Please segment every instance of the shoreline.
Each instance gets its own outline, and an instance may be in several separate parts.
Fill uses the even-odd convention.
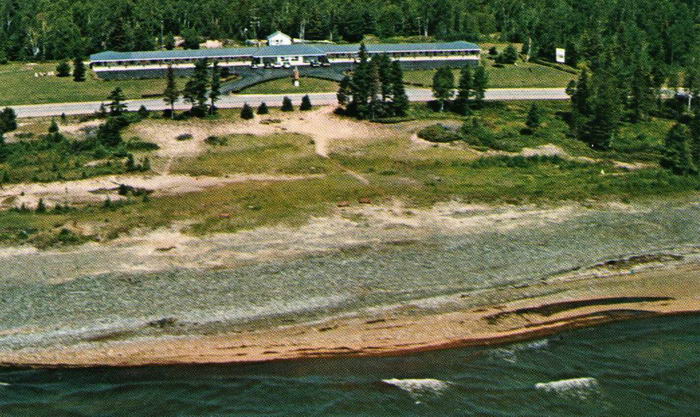
[[[435,311],[409,303],[390,310],[296,325],[208,335],[99,343],[94,345],[0,353],[0,367],[64,368],[115,367],[251,363],[318,358],[398,356],[430,351],[475,346],[489,346],[523,341],[579,328],[626,320],[700,313],[700,262],[680,264],[667,264],[660,268],[646,269],[641,272],[617,271],[608,275],[592,274],[550,278],[539,283],[518,288],[498,288],[478,297],[495,299],[479,306],[459,309],[460,295],[455,296],[449,311]],[[549,295],[531,295],[546,289]]]

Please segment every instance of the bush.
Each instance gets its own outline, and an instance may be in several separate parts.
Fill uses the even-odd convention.
[[[418,137],[431,142],[444,143],[456,141],[461,139],[460,135],[455,131],[440,124],[436,124],[427,127],[423,129],[418,132]]]
[[[493,46],[489,48],[489,55],[493,56],[497,56],[498,55],[498,51],[496,47],[494,46]]]
[[[294,111],[293,103],[289,97],[285,96],[283,99],[281,110],[285,112],[289,112]]]
[[[138,115],[143,119],[148,118],[149,114],[149,112],[145,106],[143,105],[141,105],[137,112]]]
[[[71,75],[71,68],[67,61],[62,61],[57,65],[56,70],[56,75],[59,77],[67,77]]]
[[[207,144],[213,146],[224,146],[228,144],[228,142],[227,138],[223,137],[215,136],[209,136],[203,141]]]
[[[259,106],[257,110],[257,114],[260,115],[262,115],[269,114],[269,110],[265,102],[262,102]]]
[[[497,62],[504,64],[513,64],[517,61],[518,57],[518,53],[515,47],[510,43],[505,49],[497,58]]]
[[[128,151],[152,151],[160,149],[158,145],[154,143],[144,141],[137,137],[133,137],[125,142],[125,149]]]
[[[185,133],[177,136],[176,139],[178,141],[184,141],[193,139],[193,135],[189,133]]]
[[[302,111],[308,111],[312,109],[312,105],[310,99],[311,98],[307,95],[305,95],[302,99],[300,107],[301,112]]]
[[[245,103],[241,111],[240,115],[242,119],[247,120],[253,119],[255,117],[254,112],[251,106],[246,103]]]

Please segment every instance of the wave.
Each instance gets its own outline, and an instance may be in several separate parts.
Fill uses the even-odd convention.
[[[398,379],[395,378],[391,379],[385,379],[381,382],[395,386],[407,392],[412,395],[430,393],[435,394],[439,394],[448,387],[451,383],[441,380],[428,378],[424,379]]]
[[[599,383],[595,378],[589,377],[584,377],[580,378],[576,378],[545,382],[535,384],[535,389],[550,393],[554,393],[566,396],[574,396],[580,398],[587,398],[590,394],[599,392]]]
[[[494,358],[503,360],[510,363],[515,363],[517,360],[517,352],[546,349],[549,345],[549,339],[543,339],[537,340],[529,342],[514,344],[508,347],[494,349],[490,351],[490,355]]]

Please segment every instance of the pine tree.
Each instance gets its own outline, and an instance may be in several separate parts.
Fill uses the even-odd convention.
[[[685,126],[681,124],[676,124],[669,132],[665,140],[663,154],[660,163],[662,167],[667,169],[677,175],[694,175],[698,173],[698,169],[693,160],[690,142],[691,135],[689,129]]]
[[[47,209],[46,205],[43,199],[44,198],[40,198],[37,204],[36,210],[36,213],[46,213]]]
[[[110,112],[110,116],[118,116],[122,114],[126,110],[127,106],[122,102],[126,99],[121,87],[116,87],[110,94],[107,98],[111,101],[109,105]]]
[[[362,42],[359,52],[359,61],[356,65],[353,72],[351,86],[352,96],[352,100],[349,106],[350,113],[355,115],[361,119],[369,117],[369,103],[371,88],[371,70],[369,60],[369,56],[365,44]]]
[[[467,65],[462,68],[458,85],[457,106],[460,114],[466,115],[470,113],[470,100],[474,93],[474,78],[471,65]]]
[[[51,123],[48,130],[48,133],[52,135],[58,133],[59,131],[59,127],[55,120],[56,119],[52,119]]]
[[[166,87],[163,94],[165,103],[170,106],[170,115],[171,119],[175,117],[175,112],[174,108],[180,96],[180,91],[178,90],[172,65],[169,65],[166,74]]]
[[[304,95],[301,101],[300,110],[303,111],[307,111],[312,110],[312,105],[310,99],[311,98],[307,95]]]
[[[647,119],[655,103],[655,90],[654,83],[652,79],[651,66],[646,48],[643,48],[636,56],[636,62],[633,63],[634,67],[631,78],[629,107],[632,113],[632,122],[638,122]]]
[[[696,167],[700,168],[700,111],[696,111],[694,119],[690,122],[691,137],[691,141],[690,145],[694,163]]]
[[[10,132],[16,130],[18,126],[17,123],[15,110],[9,107],[5,107],[0,115],[0,131],[5,132]]]
[[[288,112],[294,111],[294,109],[292,101],[289,97],[285,96],[282,103],[281,111]]]
[[[353,94],[351,88],[352,81],[349,75],[345,75],[339,84],[339,88],[337,94],[338,104],[343,107],[347,106],[350,102]]]
[[[182,34],[184,39],[184,42],[182,46],[186,49],[199,49],[201,41],[201,38],[199,34],[194,28],[189,28],[184,30]]]
[[[245,103],[241,111],[240,115],[242,119],[247,120],[253,119],[255,117],[254,112],[252,107],[246,103]]]
[[[526,126],[530,128],[530,129],[534,129],[538,128],[541,124],[541,112],[539,107],[537,103],[533,103],[529,109],[526,122]]]
[[[210,103],[210,114],[215,114],[217,110],[215,104],[219,99],[221,95],[221,75],[219,67],[217,62],[214,62],[212,70],[212,75],[211,79],[209,95]]]
[[[444,67],[437,70],[433,77],[433,83],[432,85],[433,95],[440,104],[440,112],[444,111],[446,104],[454,95],[454,75],[451,69]]]
[[[265,102],[262,102],[259,106],[257,110],[257,114],[260,115],[264,115],[269,114],[269,110],[268,107]]]
[[[381,95],[382,87],[377,56],[369,62],[369,93],[368,100],[369,98],[368,109],[369,113],[368,116],[370,120],[374,120],[376,118],[381,116],[383,112],[383,104]]]
[[[409,108],[410,103],[407,95],[405,89],[402,70],[399,62],[395,61],[391,63],[392,75],[392,113],[396,116],[405,116]]]
[[[76,82],[84,82],[86,79],[86,69],[84,63],[83,58],[79,56],[76,56],[73,62],[73,80]]]
[[[518,55],[517,49],[510,43],[499,56],[497,60],[499,63],[508,64],[513,64],[517,61]]]
[[[474,73],[474,102],[477,108],[481,108],[483,104],[485,98],[486,90],[488,86],[488,74],[485,69],[483,65],[479,65],[476,69]]]
[[[163,42],[163,47],[167,50],[173,50],[175,47],[175,39],[172,33],[168,32],[164,37]]]
[[[137,113],[141,119],[145,119],[148,118],[149,114],[149,112],[147,108],[143,105],[141,105],[138,110]]]
[[[208,99],[207,95],[209,86],[209,82],[208,59],[202,59],[197,61],[194,71],[190,79],[187,83],[183,91],[183,96],[186,102],[191,103],[191,114],[198,117],[204,117],[207,113],[207,103]]]
[[[56,68],[56,75],[59,77],[66,77],[70,76],[71,69],[69,63],[64,60],[59,63]]]
[[[602,150],[608,149],[613,138],[617,131],[621,117],[621,97],[616,85],[616,81],[613,76],[603,71],[601,71],[595,75],[594,84],[593,95],[590,101],[590,116],[583,122],[579,136],[583,141],[588,143],[592,148]]]

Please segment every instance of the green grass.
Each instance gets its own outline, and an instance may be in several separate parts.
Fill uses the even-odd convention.
[[[506,65],[502,68],[494,67],[492,61],[488,61],[487,65],[487,69],[489,77],[489,88],[550,88],[565,87],[569,81],[575,78],[574,74],[569,73],[553,68],[533,63],[525,63],[520,61],[515,65]],[[432,78],[436,70],[418,70],[414,71],[405,71],[404,78],[407,83],[428,87],[432,86]],[[458,82],[459,71],[455,70],[455,81]]]
[[[658,168],[658,148],[671,122],[657,118],[639,125],[622,125],[620,136],[609,151],[597,153],[569,135],[564,119],[568,105],[561,102],[541,102],[543,126],[530,135],[520,134],[530,102],[491,103],[476,114],[493,133],[493,142],[500,147],[513,151],[550,143],[560,147],[572,155],[594,158],[592,162],[554,157],[525,157],[498,156],[482,158],[467,143],[460,141],[449,145],[413,147],[409,135],[423,121],[396,126],[396,135],[370,141],[359,140],[339,148],[327,159],[316,156],[310,138],[303,135],[284,133],[263,137],[244,135],[226,135],[226,145],[212,146],[201,156],[176,161],[173,172],[195,175],[227,175],[243,173],[286,174],[324,174],[300,181],[234,183],[200,192],[153,198],[148,201],[133,196],[128,203],[105,209],[100,205],[76,208],[69,212],[43,214],[7,212],[0,213],[0,240],[29,242],[39,245],[60,245],[89,239],[111,239],[135,229],[151,229],[182,221],[191,224],[188,231],[194,234],[235,231],[263,226],[303,224],[311,218],[331,214],[339,202],[368,198],[377,203],[401,200],[408,206],[425,207],[441,201],[456,199],[466,202],[500,204],[545,203],[561,201],[622,201],[696,195],[700,189],[700,177],[678,177]],[[649,168],[630,171],[614,166],[612,160],[647,161]],[[81,226],[95,234],[88,237],[60,235],[63,229]],[[412,106],[412,115],[431,115],[425,104]],[[370,180],[365,185],[343,170],[349,169]],[[458,124],[462,118],[447,113],[438,116]]]
[[[334,81],[307,77],[303,77],[300,81],[300,87],[293,86],[291,78],[286,78],[273,80],[258,84],[243,90],[241,94],[284,94],[330,92],[335,92],[338,88],[338,84]]]
[[[128,99],[136,99],[146,95],[162,93],[166,83],[161,79],[135,80],[103,81],[97,78],[92,72],[88,72],[86,81],[79,83],[73,81],[72,77],[34,77],[34,73],[55,71],[56,62],[36,64],[24,63],[12,63],[5,65],[0,65],[0,106],[65,102],[98,101],[105,101],[110,92],[117,87],[121,87]],[[183,81],[179,80],[180,86],[185,85]]]

